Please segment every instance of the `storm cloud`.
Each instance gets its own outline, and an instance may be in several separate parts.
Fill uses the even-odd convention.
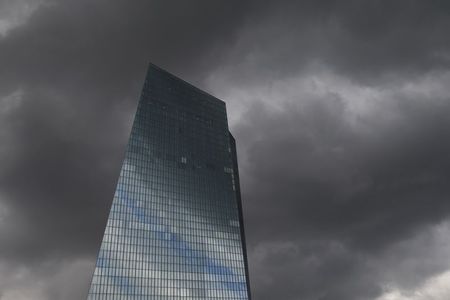
[[[237,141],[253,299],[354,300],[416,300],[449,298],[450,244],[450,85],[450,5],[445,1],[160,1],[7,1],[0,3],[0,299],[83,299],[86,295],[147,65],[151,61],[227,102],[231,130]]]

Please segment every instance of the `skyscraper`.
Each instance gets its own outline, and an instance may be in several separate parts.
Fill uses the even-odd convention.
[[[250,293],[235,142],[228,129],[225,103],[159,68],[150,64],[138,106],[96,264],[88,296],[90,300],[121,299],[250,299]]]

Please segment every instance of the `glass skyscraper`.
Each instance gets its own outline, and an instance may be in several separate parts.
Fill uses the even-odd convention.
[[[175,299],[250,299],[250,293],[235,142],[228,129],[225,103],[161,69],[150,64],[137,110],[99,253],[88,296],[89,300],[120,299]]]

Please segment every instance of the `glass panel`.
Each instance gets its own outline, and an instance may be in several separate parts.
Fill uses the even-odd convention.
[[[88,299],[249,299],[248,284],[238,178],[234,140],[228,130],[225,103],[152,65],[149,69],[137,110],[106,228],[96,264]]]

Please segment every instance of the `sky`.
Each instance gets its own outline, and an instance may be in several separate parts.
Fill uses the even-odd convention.
[[[386,1],[193,0],[189,1],[163,0],[0,0],[0,300],[66,300],[85,299],[107,216],[148,62],[159,66],[227,102],[230,129],[237,141],[252,293],[254,300],[450,300],[450,91],[450,5],[448,1]]]

